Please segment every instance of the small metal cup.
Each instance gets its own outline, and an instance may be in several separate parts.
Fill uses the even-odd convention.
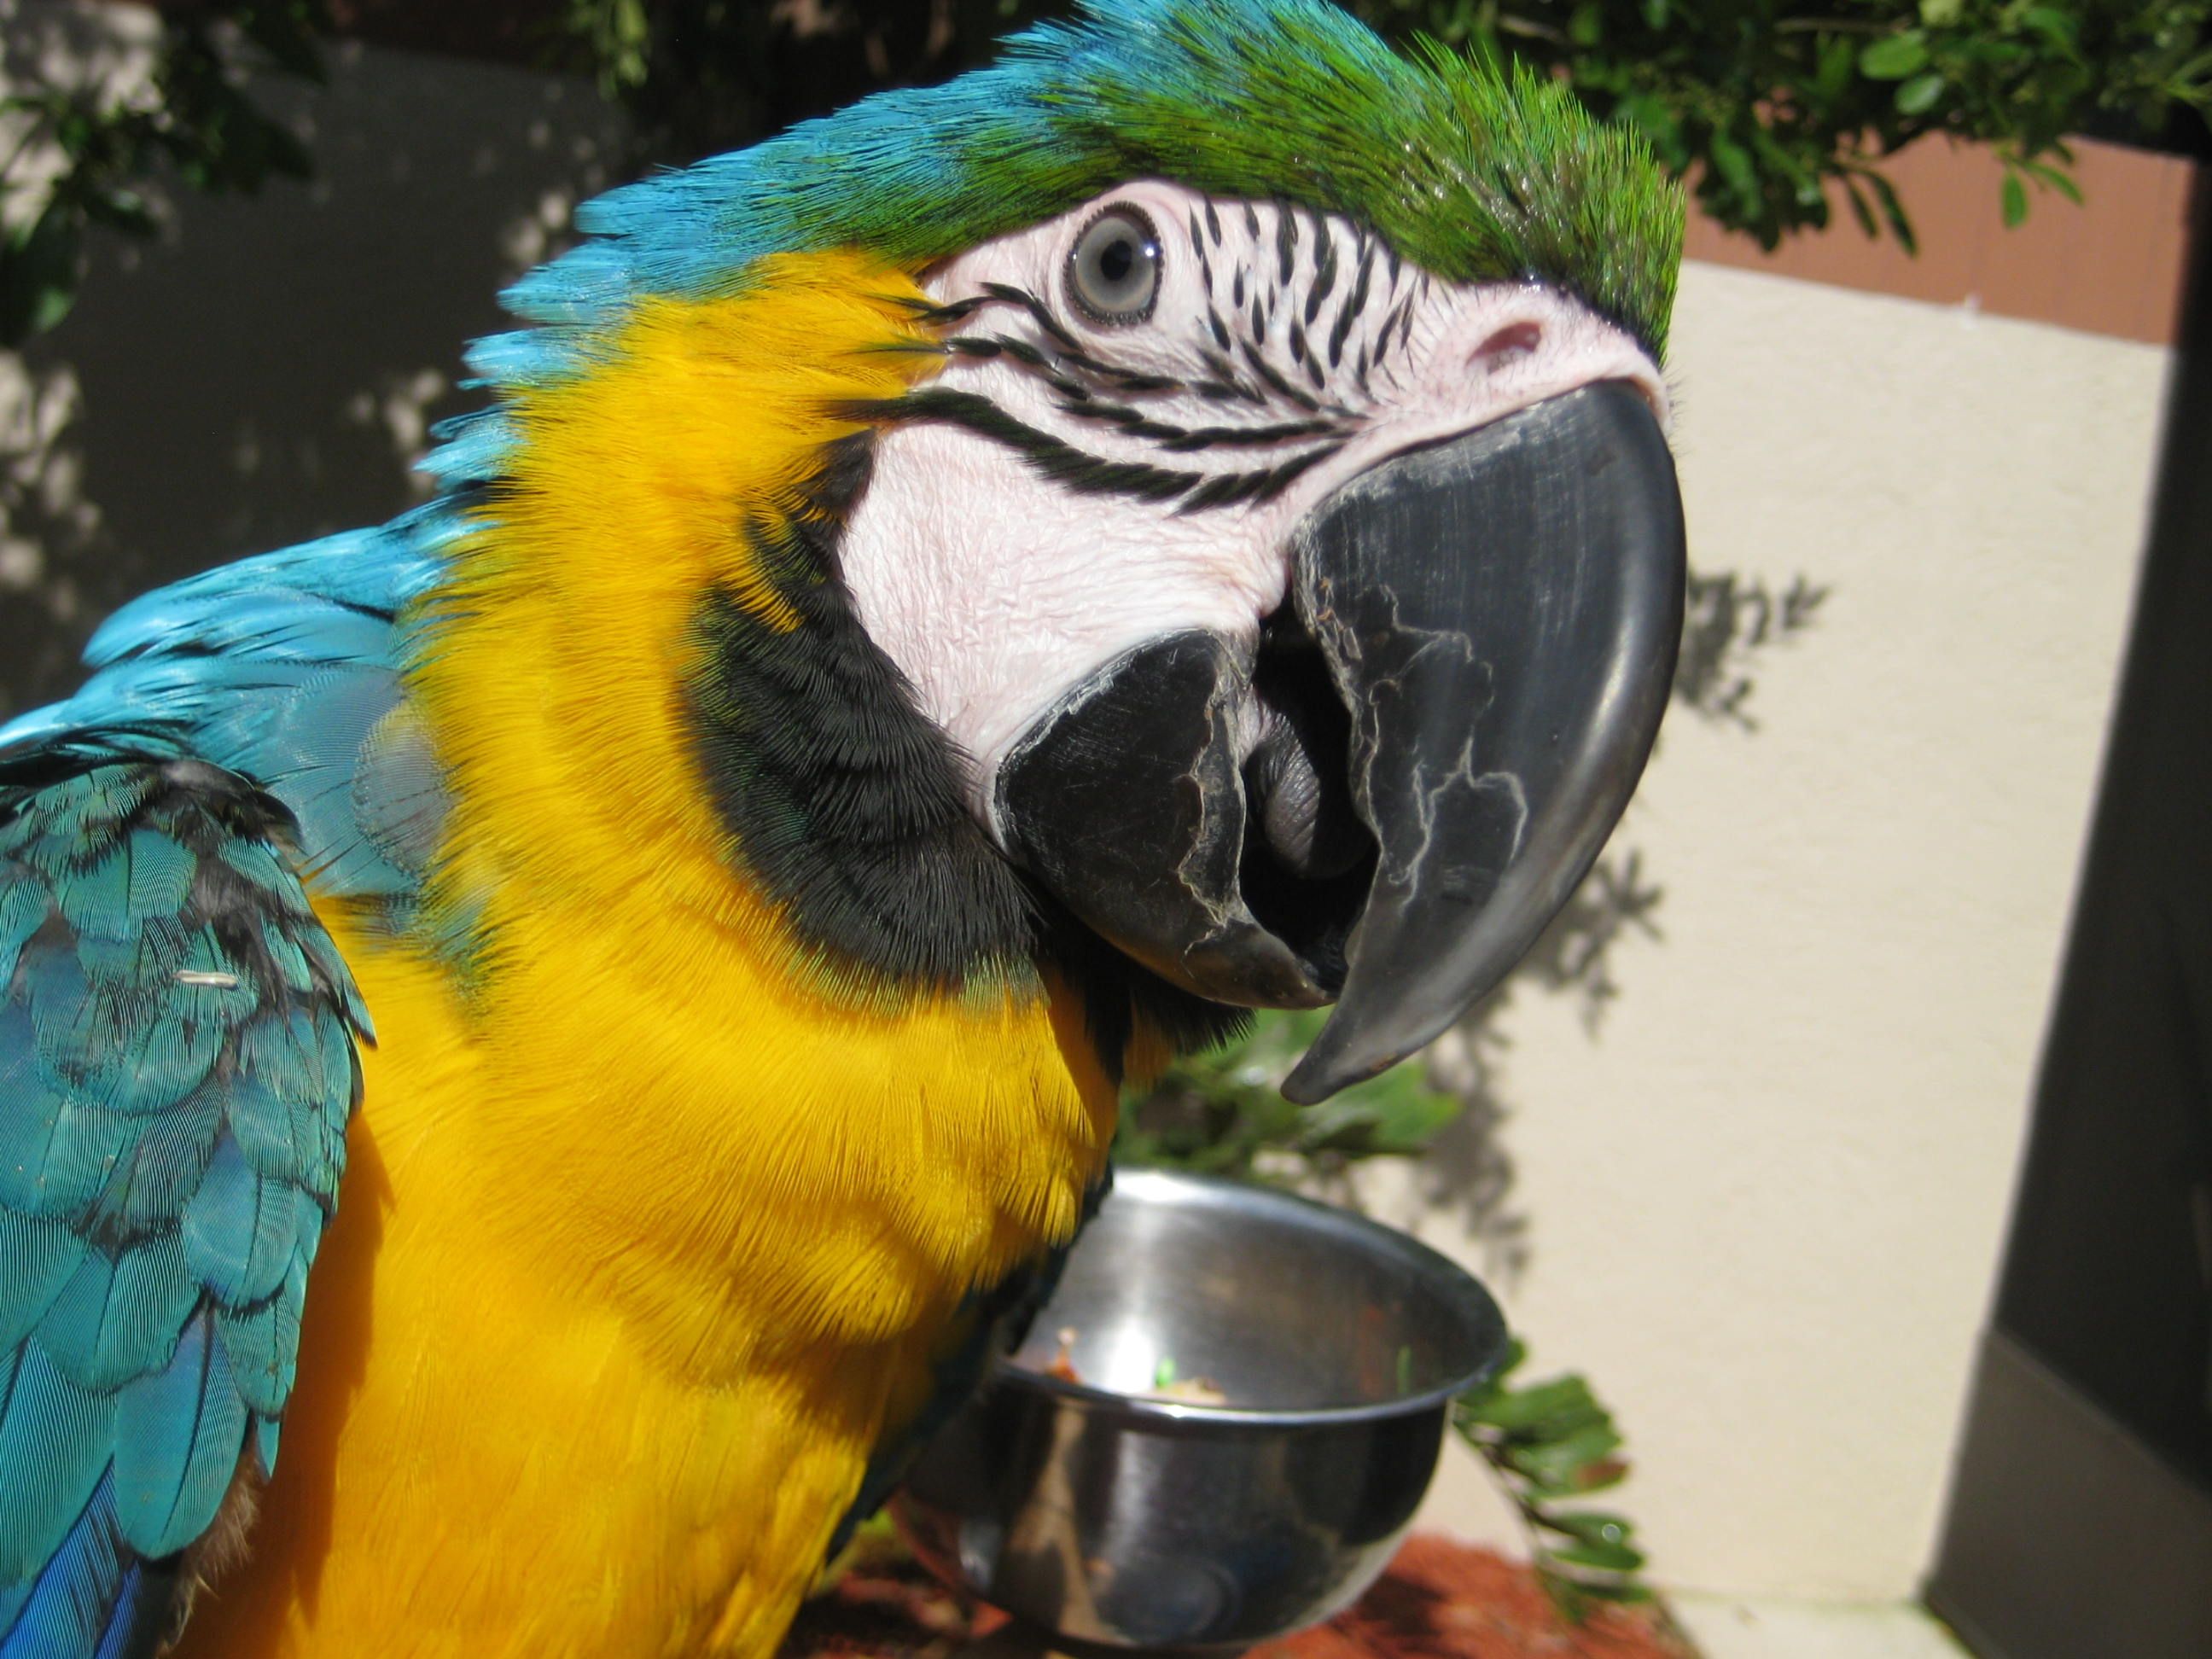
[[[1059,1286],[1020,1348],[921,1455],[896,1507],[916,1551],[942,1576],[1062,1641],[1124,1648],[1238,1648],[1320,1622],[1356,1599],[1386,1566],[1432,1477],[1449,1401],[1492,1370],[1506,1346],[1501,1316],[1483,1287],[1450,1261],[1406,1236],[1350,1213],[1265,1188],[1159,1171],[1125,1171],[1074,1249]],[[1080,1380],[1046,1374],[1060,1360]]]

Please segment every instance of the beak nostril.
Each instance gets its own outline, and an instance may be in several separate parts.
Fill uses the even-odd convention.
[[[1541,326],[1532,321],[1519,321],[1492,331],[1471,356],[1470,368],[1481,374],[1494,374],[1535,353],[1542,341]]]

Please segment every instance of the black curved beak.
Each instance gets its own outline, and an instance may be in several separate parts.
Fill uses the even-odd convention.
[[[1299,527],[1294,547],[1295,618],[1278,618],[1257,660],[1211,635],[1185,634],[1149,644],[1102,671],[1031,732],[1000,768],[995,806],[1006,848],[1095,930],[1171,981],[1214,1000],[1252,1006],[1338,1006],[1283,1092],[1308,1103],[1386,1068],[1438,1034],[1513,967],[1586,873],[1634,790],[1664,709],[1683,617],[1684,526],[1673,461],[1653,413],[1634,387],[1606,382],[1553,399],[1452,440],[1389,459],[1326,499]]]
[[[1298,605],[1354,718],[1350,780],[1354,805],[1380,849],[1375,879],[1350,945],[1350,969],[1331,1019],[1284,1087],[1292,1100],[1312,1102],[1380,1071],[1435,1036],[1510,970],[1588,872],[1640,777],[1664,710],[1682,625],[1686,538],[1673,460],[1651,410],[1632,386],[1607,382],[1549,401],[1443,445],[1395,458],[1338,492],[1304,527],[1295,567]]]

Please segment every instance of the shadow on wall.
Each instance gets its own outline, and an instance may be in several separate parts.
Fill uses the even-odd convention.
[[[207,199],[178,191],[161,238],[143,245],[99,232],[76,310],[18,357],[0,353],[0,717],[65,694],[78,680],[77,653],[102,617],[138,592],[236,557],[392,516],[421,495],[409,468],[434,421],[475,405],[478,395],[455,386],[465,342],[503,325],[495,294],[564,236],[572,203],[611,182],[627,142],[622,123],[588,85],[470,62],[348,46],[335,52],[327,88],[272,90],[264,104],[307,137],[319,176],[305,185],[279,180],[257,198]],[[67,64],[70,74],[128,76],[131,53],[76,15],[32,7],[0,22],[0,51],[11,79],[28,64]]]
[[[1505,1137],[1511,1114],[1510,1012],[1516,994],[1530,988],[1576,1000],[1586,1033],[1598,1039],[1606,1012],[1621,990],[1613,971],[1615,948],[1627,942],[1663,940],[1658,917],[1664,896],[1634,847],[1633,805],[1629,817],[1580,886],[1512,973],[1429,1051],[1431,1081],[1464,1103],[1465,1110],[1444,1127],[1422,1156],[1419,1196],[1427,1207],[1455,1210],[1491,1278],[1510,1293],[1528,1266],[1532,1248],[1528,1218],[1515,1200],[1516,1169]],[[1733,572],[1692,574],[1688,581],[1684,634],[1672,692],[1672,711],[1678,723],[1686,713],[1723,729],[1755,733],[1753,665],[1770,647],[1795,641],[1815,623],[1829,591],[1799,575],[1783,588]],[[1419,1211],[1402,1218],[1407,1227],[1418,1226]],[[1666,748],[1663,727],[1654,757]]]

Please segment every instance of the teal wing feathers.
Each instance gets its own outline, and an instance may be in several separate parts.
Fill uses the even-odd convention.
[[[318,892],[367,896],[404,905],[411,899],[443,811],[442,780],[406,704],[401,676],[405,611],[438,580],[440,539],[452,514],[423,508],[380,528],[352,532],[223,566],[145,595],[118,610],[94,635],[85,657],[94,673],[71,698],[0,726],[0,760],[27,749],[96,738],[149,756],[198,757],[254,781],[293,814],[301,866]]]
[[[0,1659],[121,1659],[152,1652],[181,1613],[195,1545],[214,1522],[244,1463],[271,1467],[295,1369],[307,1275],[337,1200],[368,1019],[331,938],[312,912],[293,863],[291,813],[238,775],[190,757],[134,755],[76,740],[0,758]]]

